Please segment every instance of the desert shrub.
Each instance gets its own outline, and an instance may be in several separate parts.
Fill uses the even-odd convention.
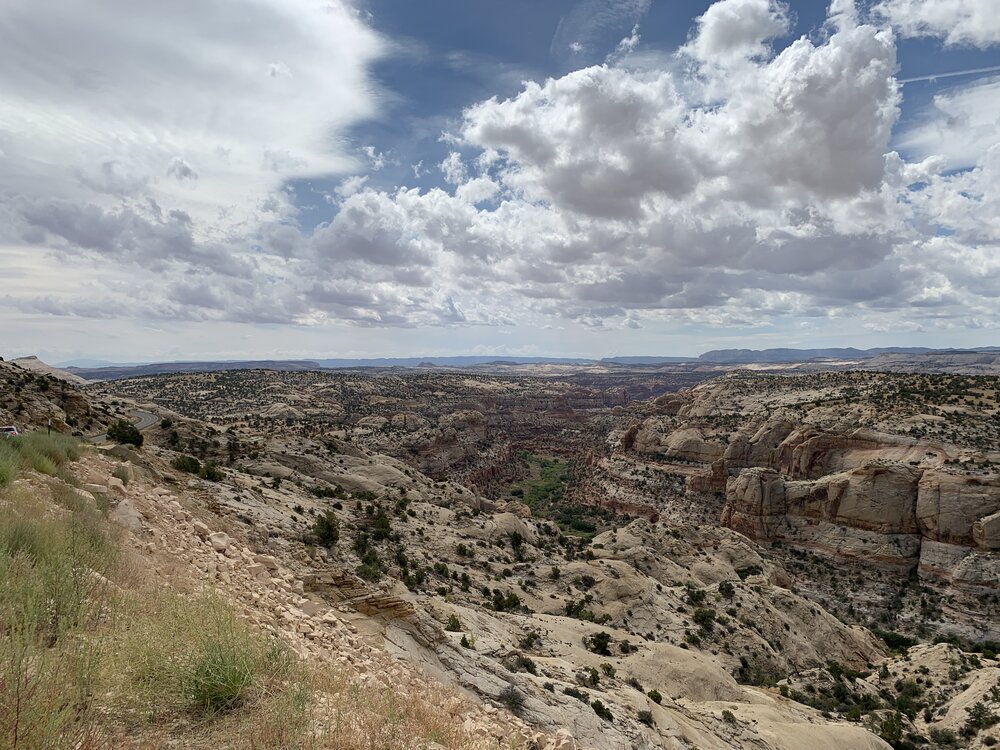
[[[94,607],[100,605],[100,593],[105,584],[100,578],[111,568],[117,558],[117,551],[105,531],[97,511],[82,503],[75,503],[67,516],[49,517],[37,501],[23,496],[15,506],[4,508],[0,515],[0,577],[5,583],[0,589],[0,622],[4,623],[3,633],[12,632],[21,627],[50,644],[60,639],[67,630],[85,625],[94,614]]]
[[[657,689],[652,689],[648,691],[647,696],[655,703],[660,704],[662,700],[662,696]]]
[[[529,650],[533,648],[541,642],[541,637],[537,631],[532,630],[521,639],[520,644],[520,648],[527,650]]]
[[[588,650],[599,655],[611,656],[610,647],[612,639],[610,634],[602,631],[591,635],[584,639],[584,644]]]
[[[891,650],[898,651],[904,651],[917,643],[916,639],[897,633],[889,631],[874,631],[876,635],[882,639]]]
[[[40,473],[51,476],[55,475],[58,467],[49,457],[42,453],[26,447],[21,449],[22,461],[26,466]]]
[[[967,710],[967,718],[965,723],[961,729],[961,734],[966,737],[973,737],[980,731],[988,728],[1000,722],[1000,717],[991,711],[983,701],[979,701]]]
[[[521,601],[519,597],[516,593],[509,591],[505,594],[497,588],[493,593],[492,605],[494,610],[499,612],[510,611],[518,611],[521,607]]]
[[[589,703],[589,697],[586,692],[573,687],[566,687],[563,691],[564,694],[577,699],[585,703]]]
[[[79,441],[74,438],[58,433],[47,433],[39,431],[29,433],[13,441],[20,446],[22,451],[26,450],[38,452],[45,456],[58,466],[76,460],[80,457],[82,449]]]
[[[643,724],[650,727],[654,726],[654,721],[653,716],[651,712],[647,710],[640,710],[638,713],[638,721]]]
[[[773,687],[779,681],[787,676],[776,665],[765,658],[751,661],[746,657],[740,656],[740,667],[735,676],[739,683],[752,685]]]
[[[693,614],[693,621],[705,631],[707,632],[712,630],[714,626],[716,617],[714,610],[707,608],[697,608]]]
[[[727,599],[732,599],[735,593],[735,587],[728,581],[722,581],[718,587],[718,591],[721,596]]]
[[[122,466],[117,466],[112,472],[112,476],[119,479],[126,487],[129,482],[129,475],[127,470]]]
[[[564,606],[564,611],[567,616],[586,621],[595,622],[597,619],[594,612],[587,607],[593,600],[592,595],[588,594],[582,600],[574,601],[567,601]]]
[[[176,470],[196,475],[200,473],[202,467],[200,461],[195,457],[187,455],[182,455],[177,457],[171,462],[171,466]]]
[[[372,531],[372,539],[377,542],[387,539],[391,536],[391,526],[389,518],[383,508],[379,507],[376,513]]]
[[[380,559],[374,550],[369,550],[362,558],[361,563],[357,569],[357,574],[362,578],[373,583],[379,581],[382,577],[384,570]]]
[[[219,469],[213,461],[206,461],[201,467],[198,473],[199,477],[206,480],[216,482],[221,480],[225,476],[222,470]]]
[[[321,514],[316,520],[313,525],[312,530],[318,544],[327,548],[331,548],[335,546],[339,540],[340,536],[340,532],[339,521],[333,513],[328,511]]]
[[[722,718],[725,722],[736,725],[737,721],[736,717],[729,709],[724,709],[722,712]]]
[[[450,632],[460,632],[462,629],[462,625],[460,620],[458,616],[454,614],[450,614],[445,629]]]
[[[510,710],[514,713],[519,713],[524,706],[525,700],[523,695],[512,685],[508,685],[499,694],[498,699]]]
[[[896,709],[912,719],[916,716],[918,710],[922,707],[922,703],[918,700],[924,689],[915,680],[899,680],[895,686],[898,693],[895,703]]]
[[[707,595],[705,591],[689,585],[687,588],[687,593],[686,597],[688,602],[693,605],[698,605],[704,602]]]
[[[144,440],[142,435],[135,425],[128,421],[123,419],[119,419],[108,428],[107,437],[112,440],[121,444],[130,444],[140,448],[143,444]]]
[[[591,704],[594,711],[600,718],[610,722],[613,721],[613,713],[599,700],[595,699]]]
[[[902,716],[898,711],[887,716],[880,724],[878,728],[878,733],[880,738],[891,744],[902,739],[903,726]]]
[[[515,653],[505,659],[503,663],[507,670],[513,672],[527,672],[533,675],[537,675],[537,665],[531,658],[523,654]]]
[[[958,747],[958,738],[953,730],[934,727],[929,730],[929,737],[932,742],[941,747]]]
[[[242,650],[237,643],[227,640],[216,639],[206,643],[203,650],[192,664],[186,678],[185,687],[194,710],[204,713],[211,714],[235,708],[242,702],[254,679],[254,669],[249,652]]]

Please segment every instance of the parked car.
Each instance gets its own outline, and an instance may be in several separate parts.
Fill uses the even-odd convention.
[[[11,438],[19,436],[19,432],[16,426],[10,425],[12,426],[0,426],[0,435],[4,438]]]

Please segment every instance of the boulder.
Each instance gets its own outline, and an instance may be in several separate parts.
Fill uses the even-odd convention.
[[[257,563],[264,566],[268,571],[276,571],[280,568],[277,560],[274,556],[268,555],[255,555],[253,560]]]
[[[110,512],[109,517],[112,521],[124,528],[133,533],[138,533],[143,529],[142,517],[141,513],[137,510],[130,500],[124,499]]]

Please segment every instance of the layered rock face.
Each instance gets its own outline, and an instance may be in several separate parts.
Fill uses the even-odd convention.
[[[896,387],[890,376],[864,394],[864,380],[853,376],[829,385],[813,378],[733,377],[717,380],[651,405],[651,412],[619,435],[619,445],[637,463],[654,464],[661,473],[669,471],[686,480],[684,498],[662,493],[646,497],[651,510],[671,518],[685,515],[694,503],[710,507],[710,497],[724,497],[720,515],[721,524],[759,542],[835,560],[884,574],[887,587],[911,574],[935,588],[947,611],[929,616],[962,621],[968,604],[991,600],[1000,586],[1000,477],[994,468],[1000,461],[995,438],[995,414],[981,406],[983,397],[994,400],[995,383],[964,383],[968,395],[956,419],[956,385],[947,381],[919,383],[921,396],[897,395],[895,401],[882,395]],[[953,424],[947,441],[926,436],[927,424]],[[982,624],[993,619],[984,609],[976,637],[995,637],[997,627]]]
[[[974,547],[984,551],[1000,549],[1000,541],[997,537],[996,515],[1000,508],[1000,476],[986,477],[959,475],[941,470],[929,470],[924,472],[920,480],[915,513],[923,536],[938,542]]]
[[[879,443],[870,436],[815,435],[789,449],[788,439],[774,453],[776,466],[742,469],[729,478],[721,523],[760,541],[778,539],[828,554],[866,560],[903,569],[918,567],[921,574],[943,577],[952,582],[991,588],[1000,586],[1000,536],[1000,476],[973,475],[945,467],[922,468],[882,457],[854,466],[859,461],[879,453]],[[928,455],[923,445],[906,446],[891,440],[881,455]],[[807,479],[792,478],[819,474],[819,467],[853,467]]]
[[[916,566],[921,544],[915,511],[918,474],[910,468],[897,465],[872,464],[812,480],[789,481],[773,469],[748,469],[729,482],[722,517],[723,524],[757,540],[780,539],[819,551],[847,558],[864,559],[904,569]]]

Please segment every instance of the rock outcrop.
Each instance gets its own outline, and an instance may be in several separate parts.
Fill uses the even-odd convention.
[[[974,547],[984,550],[998,549],[1000,540],[990,541],[990,535],[996,527],[996,520],[986,520],[1000,512],[1000,476],[973,476],[943,469],[926,470],[920,479],[916,503],[916,513],[922,535],[937,542]],[[980,531],[978,540],[975,530],[978,523]]]

